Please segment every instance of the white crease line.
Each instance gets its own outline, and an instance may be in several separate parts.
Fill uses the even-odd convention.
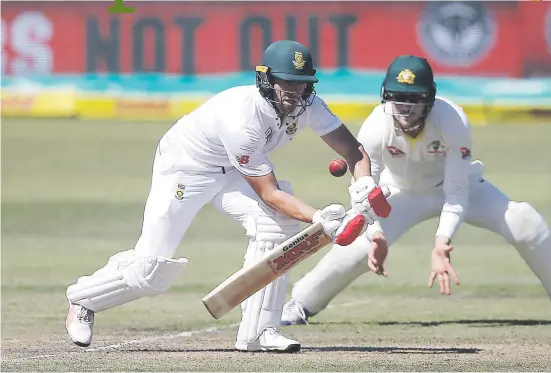
[[[350,302],[334,305],[329,304],[326,308],[330,308],[345,307],[355,307],[355,306],[367,304],[372,302],[371,298],[366,300],[354,302]]]
[[[76,352],[69,352],[71,353],[61,354],[57,354],[41,355],[30,357],[19,358],[8,360],[2,360],[2,362],[7,363],[14,363],[27,360],[37,359],[55,357],[60,357],[69,354],[74,353]]]
[[[83,351],[85,352],[93,352],[106,350],[111,349],[116,349],[120,347],[147,342],[158,340],[167,340],[184,337],[188,337],[192,336],[196,334],[205,333],[211,333],[234,327],[240,325],[237,323],[233,323],[235,324],[226,325],[219,327],[212,326],[204,329],[195,330],[183,332],[175,335],[171,335],[152,337],[141,339],[132,340],[111,345],[95,348],[90,348]]]
[[[167,340],[184,337],[189,337],[197,334],[206,333],[211,333],[220,331],[238,326],[238,322],[233,324],[225,325],[220,327],[212,326],[202,329],[182,332],[174,335],[169,335],[145,338],[132,340],[95,348],[89,348],[84,350],[67,352],[60,354],[51,354],[34,356],[7,360],[2,360],[7,363],[13,363],[22,361],[65,356],[69,354],[78,354],[86,352],[95,352],[113,349],[117,349],[121,347],[144,343],[157,340]],[[365,304],[370,303],[370,299],[362,301],[345,303],[334,305],[328,305],[327,308],[345,307],[352,307]]]
[[[62,357],[68,354],[77,354],[89,352],[95,352],[113,349],[118,349],[118,348],[131,345],[144,343],[157,340],[167,340],[185,337],[190,337],[197,334],[206,333],[211,333],[220,331],[238,326],[238,323],[226,325],[219,327],[212,326],[202,329],[182,332],[174,335],[169,335],[145,338],[132,340],[95,348],[90,348],[79,351],[73,351],[60,354],[51,354],[20,358],[3,361],[7,363],[12,363],[21,361],[38,359],[56,357]]]

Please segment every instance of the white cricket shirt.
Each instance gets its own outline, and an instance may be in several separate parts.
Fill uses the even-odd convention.
[[[378,182],[389,183],[405,190],[413,190],[421,192],[442,188],[445,195],[445,199],[436,235],[443,235],[452,238],[464,216],[468,207],[469,193],[469,171],[471,159],[471,133],[468,118],[460,107],[441,97],[437,97],[433,107],[427,118],[424,130],[415,140],[395,128],[392,116],[384,112],[383,105],[377,106],[363,124],[357,138],[363,145],[371,160],[373,178]]]
[[[332,114],[323,101],[316,95],[312,104],[299,117],[285,117],[282,123],[272,105],[261,96],[257,87],[253,85],[230,88],[214,96],[193,111],[176,122],[160,140],[159,151],[169,156],[173,162],[172,170],[178,170],[198,172],[221,172],[222,166],[226,169],[237,168],[241,173],[251,176],[262,176],[270,173],[274,168],[265,155],[287,144],[304,128],[311,127],[318,135],[322,136],[335,130],[342,124],[338,117]],[[293,115],[301,108],[297,108]]]

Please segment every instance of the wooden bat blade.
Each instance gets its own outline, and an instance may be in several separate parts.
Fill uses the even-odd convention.
[[[225,280],[202,299],[206,308],[215,319],[219,319],[259,290],[263,288],[276,279],[286,273],[295,266],[328,244],[332,242],[331,238],[324,233],[321,224],[317,223],[310,226],[285,241],[270,251],[260,260],[250,266],[239,270]]]

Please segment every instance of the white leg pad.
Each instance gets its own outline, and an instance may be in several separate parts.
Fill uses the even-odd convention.
[[[282,311],[285,302],[286,290],[288,283],[288,276],[287,274],[275,280],[251,296],[242,303],[242,319],[239,328],[237,338],[238,342],[244,344],[249,344],[255,342],[264,330],[272,327],[279,331]],[[257,260],[263,256],[267,251],[265,243],[253,241],[249,243],[248,254],[248,258],[253,261]]]
[[[152,256],[144,257],[136,257],[133,250],[128,250],[116,254],[110,258],[107,264],[90,276],[81,277],[76,283],[67,288],[67,297],[70,302],[80,305],[94,312],[100,312],[129,302],[145,296],[155,296],[167,290],[182,272],[188,262],[187,258],[173,259]]]
[[[250,297],[242,303],[242,318],[239,328],[237,338],[238,344],[249,344],[255,342],[263,331],[272,327],[279,331],[282,311],[285,300],[288,276],[284,275],[274,281]],[[267,216],[249,216],[243,224],[250,239],[245,258],[244,267],[258,260],[277,245],[300,230],[299,222],[285,216],[277,215],[273,217]]]
[[[551,233],[549,228],[540,214],[529,204],[525,202],[515,202],[510,202],[505,216],[505,220],[512,237],[509,238],[512,244],[523,258],[541,282],[551,299]]]

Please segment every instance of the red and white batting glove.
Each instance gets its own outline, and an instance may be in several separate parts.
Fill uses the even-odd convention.
[[[351,199],[351,206],[354,211],[365,215],[368,224],[372,224],[380,217],[387,218],[391,211],[391,207],[381,189],[370,176],[364,176],[352,183],[348,188]]]
[[[317,210],[313,216],[312,221],[314,224],[319,222],[322,226],[325,234],[333,238],[335,233],[340,226],[346,214],[345,206],[338,204],[331,204],[320,210]]]
[[[331,237],[334,242],[342,246],[346,246],[350,244],[360,235],[364,232],[367,226],[365,216],[352,211],[346,212],[344,206],[337,204],[332,204],[321,210],[317,210],[313,217],[312,222],[321,224],[324,230],[324,233]]]

